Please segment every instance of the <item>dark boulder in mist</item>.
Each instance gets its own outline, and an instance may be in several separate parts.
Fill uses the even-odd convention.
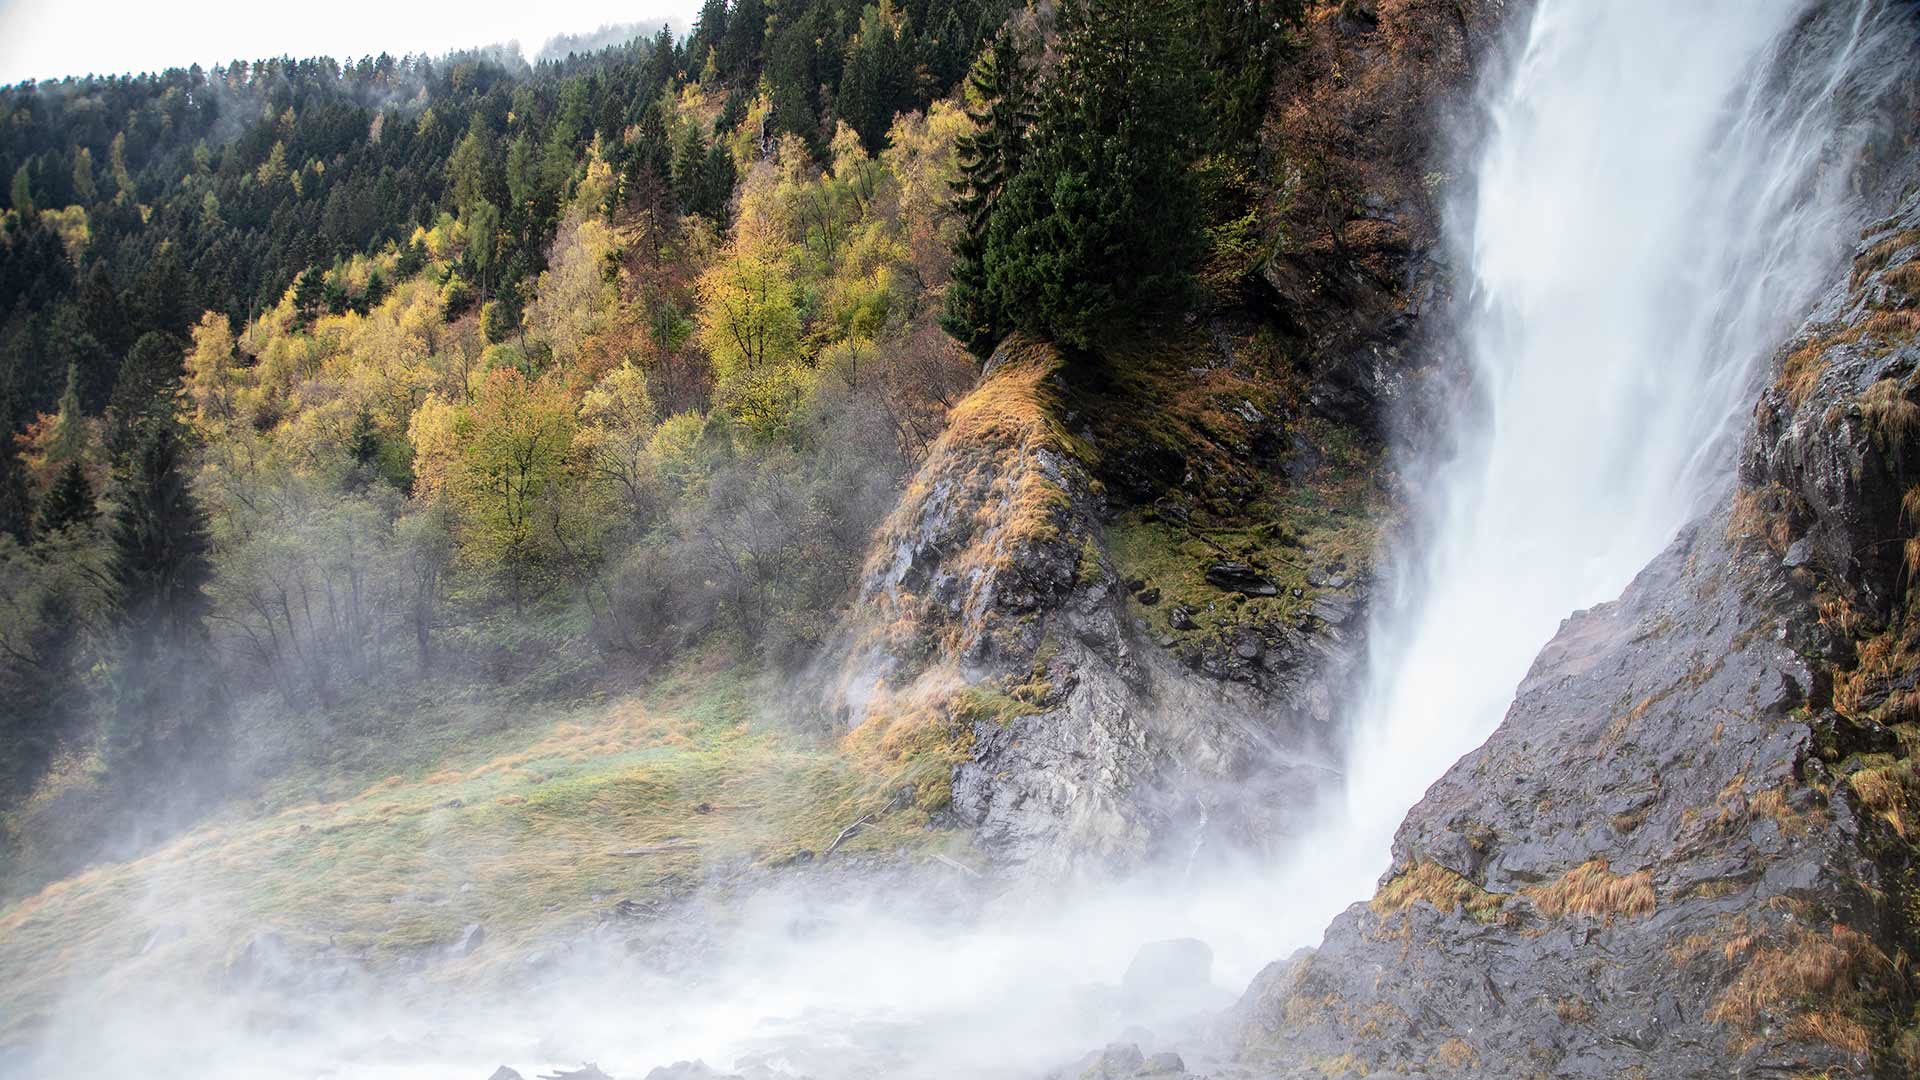
[[[1089,1054],[1071,1066],[1050,1074],[1050,1080],[1146,1080],[1153,1077],[1159,1080],[1178,1080],[1189,1075],[1180,1056],[1169,1051],[1146,1056],[1135,1043],[1113,1043],[1102,1050]]]
[[[676,1062],[672,1065],[654,1068],[647,1073],[645,1080],[741,1080],[736,1074],[727,1074],[714,1069],[701,1060]]]
[[[502,1064],[487,1080],[525,1080],[519,1072]]]
[[[1176,995],[1183,996],[1211,985],[1212,948],[1204,942],[1190,937],[1148,943],[1139,949],[1123,976],[1122,989],[1126,998],[1133,1002],[1150,1001]]]
[[[611,1076],[592,1063],[588,1063],[578,1070],[570,1070],[558,1069],[552,1074],[541,1074],[539,1080],[614,1080]]]

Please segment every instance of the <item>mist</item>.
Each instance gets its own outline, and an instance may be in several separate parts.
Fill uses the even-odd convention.
[[[618,860],[634,895],[660,886],[662,902],[596,888],[566,931],[519,938],[479,922],[383,962],[367,944],[269,924],[240,889],[212,885],[226,816],[129,865],[121,918],[91,959],[111,966],[66,981],[28,1048],[0,1064],[0,1076],[483,1080],[503,1065],[525,1076],[592,1065],[624,1080],[685,1061],[753,1080],[1046,1076],[1113,1042],[1178,1054],[1189,1072],[1232,1064],[1236,1002],[1263,968],[1317,942],[1330,918],[1371,896],[1401,821],[1435,779],[1492,733],[1539,652],[1569,614],[1612,598],[1732,481],[1732,433],[1771,353],[1833,274],[1858,217],[1851,164],[1870,131],[1861,117],[1886,89],[1892,33],[1879,2],[1543,0],[1514,16],[1506,51],[1485,65],[1473,142],[1448,148],[1464,175],[1447,193],[1443,243],[1457,274],[1445,352],[1465,358],[1435,431],[1400,429],[1393,438],[1407,521],[1381,543],[1362,672],[1335,712],[1337,783],[1293,832],[1173,851],[1145,864],[1085,859],[1069,874],[997,865],[963,842],[889,851],[866,791],[833,804],[832,841],[769,860],[680,857],[685,837],[591,833],[593,855]],[[383,903],[459,910],[470,889],[511,889],[515,873],[451,836],[498,777],[520,769],[568,797],[562,762],[631,753],[637,763],[754,725],[817,728],[823,690],[816,671],[778,674],[762,696],[771,711],[602,745],[558,719],[552,746],[445,769],[447,790],[389,812],[403,778],[355,791],[261,795],[281,839],[388,815],[416,819],[408,857],[434,868],[434,885]],[[771,459],[715,483],[745,492],[739,517],[682,533],[682,552],[780,516],[779,489],[801,483],[853,491],[839,474]],[[1232,783],[1194,772],[1174,795],[1230,812],[1266,797],[1261,775]],[[0,77],[72,62],[28,45],[28,8],[8,13]],[[781,824],[779,801],[724,787],[695,814],[738,814],[750,834]],[[808,418],[843,453],[886,409],[861,397],[860,410]],[[883,517],[875,492],[892,450],[854,460],[862,537]],[[354,27],[349,53],[407,46],[410,30],[370,19]],[[837,639],[807,623],[781,649],[827,651]],[[782,541],[820,553],[827,527],[809,519]],[[508,727],[503,720],[448,727],[481,747]],[[557,9],[541,13],[540,34],[593,23]],[[560,51],[597,47],[627,31],[611,27],[560,43]],[[1169,701],[1141,730],[1178,729],[1188,719]],[[86,46],[90,66],[148,63]],[[580,815],[613,814],[596,789],[579,796]],[[635,768],[620,782],[688,793]],[[674,585],[720,596],[712,571]],[[916,796],[910,782],[880,801],[906,807]],[[683,697],[719,673],[696,669]],[[179,59],[178,41],[144,43]]]

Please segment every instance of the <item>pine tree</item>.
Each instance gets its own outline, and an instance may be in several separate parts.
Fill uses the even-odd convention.
[[[83,463],[77,459],[69,459],[61,469],[41,503],[38,529],[44,535],[69,527],[90,527],[98,517],[93,487]]]
[[[946,293],[942,322],[946,329],[976,354],[985,356],[997,343],[1006,328],[987,300],[985,261],[986,239],[993,206],[1008,180],[1018,172],[1025,146],[1026,132],[1033,119],[1031,75],[1014,31],[1005,28],[976,62],[968,77],[969,116],[974,130],[955,139],[960,175],[954,182],[954,207],[965,229],[954,250],[953,274]]]
[[[1197,194],[1190,168],[1204,131],[1201,114],[1202,82],[1194,53],[1196,0],[1064,0],[1059,10],[1058,63],[1047,79],[1029,152],[993,207],[984,256],[989,307],[1010,323],[1075,347],[1092,348],[1097,340],[1181,296],[1200,237]]]
[[[765,7],[760,0],[734,0],[719,49],[719,67],[726,77],[741,85],[749,85],[758,74],[767,16]]]
[[[896,113],[915,105],[913,38],[905,13],[897,12],[890,0],[882,0],[863,12],[857,33],[848,40],[836,106],[840,117],[858,132],[868,153],[879,152]]]
[[[944,18],[937,27],[929,27],[927,39],[922,42],[922,53],[926,58],[926,62],[938,84],[944,86],[952,84],[964,75],[968,40],[957,8],[949,8]]]
[[[33,506],[25,471],[9,441],[0,443],[0,535],[12,536],[16,541],[25,544],[31,537]]]
[[[732,157],[723,144],[715,143],[708,151],[702,165],[699,210],[724,228],[737,172]]]
[[[157,418],[147,425],[122,477],[119,503],[112,525],[109,576],[120,639],[119,661],[114,672],[116,710],[107,745],[110,765],[142,782],[171,778],[181,769],[204,765],[214,752],[210,740],[217,723],[216,695],[209,691],[206,618],[211,604],[203,589],[212,580],[211,544],[205,515],[191,491],[181,430],[176,419]]]
[[[123,362],[108,405],[107,448],[109,459],[118,466],[136,447],[145,428],[157,418],[170,422],[178,409],[184,345],[170,335],[151,331],[137,340]]]
[[[303,270],[296,280],[294,289],[295,329],[299,330],[311,326],[325,305],[327,292],[324,273],[315,267]]]
[[[70,462],[80,460],[86,452],[87,435],[79,395],[79,371],[77,363],[69,363],[66,387],[56,408],[54,426],[45,451],[50,462]]]
[[[23,164],[14,172],[11,183],[10,196],[12,209],[25,221],[31,222],[35,215],[35,204],[33,200],[31,179],[29,165]]]
[[[1197,6],[1197,47],[1206,84],[1207,120],[1215,141],[1226,147],[1251,136],[1265,115],[1276,66],[1286,43],[1286,28],[1300,25],[1304,16],[1304,0],[1217,0]]]
[[[682,128],[676,139],[677,144],[672,162],[671,176],[674,194],[681,207],[688,212],[701,212],[705,204],[704,198],[707,145],[696,127],[689,125]]]
[[[28,795],[48,769],[62,739],[67,736],[83,691],[75,665],[80,643],[80,619],[69,588],[57,583],[43,589],[33,605],[32,621],[21,648],[10,650],[0,661],[0,691],[10,707],[0,710],[0,808]]]

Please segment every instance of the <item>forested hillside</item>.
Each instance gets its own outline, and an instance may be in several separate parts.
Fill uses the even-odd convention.
[[[1181,312],[1244,310],[1285,205],[1253,178],[1276,144],[1259,130],[1271,85],[1292,47],[1296,3],[1093,0],[1018,9],[1003,0],[711,2],[684,40],[669,33],[529,67],[512,54],[259,61],[141,76],[76,78],[0,90],[0,172],[12,177],[0,230],[0,593],[0,689],[12,704],[0,728],[13,890],[109,851],[136,850],[235,796],[320,761],[377,760],[395,694],[426,701],[481,686],[503,701],[573,700],[641,680],[696,653],[796,673],[819,653],[848,602],[870,538],[996,342],[1016,329],[1095,351]]]

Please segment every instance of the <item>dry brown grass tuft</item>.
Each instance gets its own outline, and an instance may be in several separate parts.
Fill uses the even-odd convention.
[[[1788,353],[1775,384],[1793,408],[1797,409],[1810,398],[1827,366],[1827,354],[1829,343],[1823,339],[1816,339]]]
[[[1901,839],[1909,839],[1912,826],[1910,815],[1920,794],[1920,778],[1916,777],[1912,761],[1904,760],[1882,766],[1861,769],[1847,776],[1848,782],[1863,807],[1891,826]]]
[[[1595,1015],[1592,1007],[1583,999],[1576,997],[1559,1000],[1555,1006],[1555,1012],[1561,1022],[1569,1024],[1583,1024],[1590,1023]]]
[[[1369,905],[1374,913],[1383,917],[1402,910],[1419,901],[1424,901],[1437,910],[1448,913],[1460,910],[1481,923],[1491,923],[1496,919],[1505,901],[1504,896],[1486,891],[1458,873],[1429,861],[1422,861],[1392,878],[1378,892]]]
[[[1901,669],[1906,653],[1895,633],[1882,633],[1857,646],[1855,669],[1835,679],[1833,703],[1836,710],[1848,716],[1859,717],[1867,713],[1866,702]]]
[[[1787,510],[1792,494],[1778,484],[1758,488],[1743,488],[1736,494],[1726,530],[1727,539],[1736,543],[1749,542],[1763,543],[1776,554],[1785,551],[1791,539],[1791,528]]]
[[[1897,379],[1883,379],[1874,383],[1858,400],[1862,416],[1879,449],[1885,454],[1909,445],[1920,428],[1920,407],[1908,398],[1905,386]]]
[[[1856,637],[1865,622],[1847,597],[1824,593],[1816,597],[1816,611],[1820,624],[1843,638],[1850,639]]]
[[[1850,288],[1857,290],[1869,275],[1884,268],[1903,250],[1920,244],[1920,230],[1907,229],[1896,232],[1881,240],[1856,258],[1850,277]]]
[[[868,704],[865,719],[842,740],[849,757],[871,775],[886,777],[891,789],[911,788],[916,808],[929,813],[943,809],[950,803],[953,768],[971,755],[974,740],[971,727],[959,714],[957,702],[967,689],[962,679],[950,668],[942,667],[926,673],[900,694],[880,688]]]
[[[1872,1050],[1873,1034],[1863,1023],[1836,1011],[1817,1010],[1792,1017],[1785,1026],[1785,1034],[1796,1041],[1819,1042],[1844,1050],[1858,1058],[1866,1058]]]
[[[1803,837],[1808,834],[1818,813],[1799,813],[1792,806],[1787,787],[1780,787],[1759,792],[1748,801],[1748,810],[1751,818],[1767,817],[1774,821],[1784,835],[1793,838]]]
[[[1456,1071],[1477,1066],[1481,1058],[1474,1049],[1462,1039],[1455,1037],[1444,1041],[1436,1050],[1435,1059],[1445,1068]]]
[[[1615,916],[1637,917],[1652,913],[1657,905],[1650,871],[1643,870],[1629,875],[1617,875],[1610,872],[1607,859],[1594,859],[1568,871],[1554,883],[1524,891],[1546,917],[1556,919],[1572,914],[1601,918],[1611,921]]]
[[[1759,937],[1750,933],[1728,942],[1724,951],[1729,962],[1738,963],[1742,955],[1746,958],[1735,977],[1707,1013],[1708,1020],[1748,1031],[1763,1025],[1766,1015],[1809,1002],[1828,1010],[1839,1000],[1854,993],[1856,981],[1871,975],[1898,974],[1884,952],[1866,936],[1838,923],[1825,935],[1797,924],[1788,928],[1786,939],[1756,947]],[[1841,1030],[1829,1020],[1827,1030],[1838,1034]]]

